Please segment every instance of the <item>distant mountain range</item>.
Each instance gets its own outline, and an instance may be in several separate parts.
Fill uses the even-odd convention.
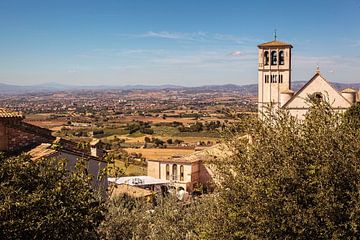
[[[171,85],[160,85],[156,86],[144,85],[127,85],[123,86],[107,85],[95,85],[91,86],[83,85],[70,85],[54,83],[49,83],[33,85],[29,85],[23,86],[19,85],[15,85],[0,83],[0,93],[4,94],[5,93],[25,93],[48,92],[61,91],[84,90],[109,90],[113,89],[126,90],[132,90],[139,89],[143,90],[164,89],[170,89],[185,88],[181,86]]]
[[[155,86],[147,85],[131,85],[119,86],[105,85],[89,86],[69,85],[54,83],[39,84],[37,85],[24,86],[5,84],[0,83],[0,94],[15,94],[28,93],[49,92],[64,91],[87,90],[150,90],[173,89],[192,91],[237,91],[246,94],[253,95],[257,95],[258,84],[240,85],[231,84],[221,85],[208,85],[196,87],[187,87],[176,85],[159,85]],[[332,85],[339,91],[346,88],[360,89],[360,83],[339,83],[333,82]],[[307,81],[296,81],[292,83],[292,88],[295,92],[302,87]]]

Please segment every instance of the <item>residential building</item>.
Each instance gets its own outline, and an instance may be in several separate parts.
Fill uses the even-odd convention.
[[[102,189],[107,189],[107,177],[103,176],[101,179],[102,170],[108,165],[103,159],[103,154],[100,141],[93,141],[88,148],[80,148],[77,143],[52,136],[52,132],[50,130],[27,123],[23,121],[25,117],[20,113],[8,110],[9,109],[0,108],[0,152],[4,152],[8,155],[15,155],[26,152],[35,161],[41,158],[60,158],[68,160],[68,166],[69,170],[73,169],[79,159],[84,159],[88,173],[93,176],[92,183],[94,187],[102,187]]]
[[[218,144],[203,150],[194,152],[195,153],[180,157],[172,157],[168,159],[162,159],[148,160],[148,176],[170,181],[170,186],[174,187],[178,190],[182,189],[191,192],[195,190],[197,186],[202,186],[206,188],[211,188],[211,184],[213,180],[213,172],[211,168],[210,160],[215,159],[219,159],[227,156],[227,152],[224,148],[224,146]]]

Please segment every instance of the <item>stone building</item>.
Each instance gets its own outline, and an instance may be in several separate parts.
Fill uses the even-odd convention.
[[[197,151],[191,154],[179,157],[175,156],[167,159],[148,160],[147,175],[156,178],[170,181],[170,186],[174,187],[178,190],[183,189],[191,193],[196,187],[201,185],[210,188],[213,181],[213,172],[211,169],[210,160],[223,158],[227,156],[228,152],[224,150],[224,145],[215,145],[200,151]]]
[[[22,114],[8,110],[9,109],[0,108],[0,151],[5,152],[12,153],[21,152],[34,146],[38,145],[43,142],[50,142],[55,140],[55,137],[52,136],[50,130],[38,127],[34,125],[29,124],[23,121],[24,117]]]
[[[302,119],[309,108],[308,98],[311,97],[322,98],[330,103],[335,110],[344,111],[357,101],[357,91],[349,88],[339,92],[321,75],[319,68],[317,68],[316,72],[312,78],[299,90],[295,93],[291,88],[292,55],[291,51],[293,47],[291,44],[275,40],[268,42],[258,45],[258,111],[261,117],[268,113],[270,108],[274,110],[281,108],[286,109],[294,116]]]
[[[88,148],[80,148],[77,143],[52,136],[52,132],[50,130],[27,123],[23,121],[25,117],[20,113],[11,111],[0,107],[0,152],[5,152],[8,156],[26,153],[35,161],[41,158],[60,158],[68,160],[68,167],[71,171],[75,166],[80,157],[87,161],[87,165],[86,165],[88,173],[93,176],[93,186],[102,186],[104,189],[107,188],[107,180],[106,176],[101,179],[98,178],[107,164],[102,158],[103,154],[101,147],[101,143],[97,140],[90,143]]]

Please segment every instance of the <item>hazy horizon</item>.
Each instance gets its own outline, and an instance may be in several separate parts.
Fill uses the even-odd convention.
[[[243,2],[228,0],[219,2],[211,1],[149,1],[141,0],[117,1],[113,0],[105,1],[66,0],[58,2],[43,1],[3,0],[0,5],[0,83],[16,85],[31,85],[49,83],[86,86],[107,85],[119,86],[132,85],[170,85],[193,86],[233,84],[240,85],[257,84],[257,44],[273,40],[273,30],[277,29],[279,40],[291,43],[294,47],[293,52],[293,81],[308,81],[313,75],[318,64],[323,75],[331,82],[348,83],[360,82],[357,71],[360,65],[360,1],[352,0],[341,2],[333,0],[329,1],[300,1],[296,2],[280,1],[259,1]]]

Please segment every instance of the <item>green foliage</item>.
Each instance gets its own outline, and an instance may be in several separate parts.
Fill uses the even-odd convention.
[[[285,112],[281,112],[273,118],[262,121],[255,119],[251,121],[241,122],[227,129],[227,147],[232,154],[228,161],[217,163],[220,183],[220,188],[216,200],[219,211],[214,213],[215,218],[210,218],[202,227],[205,239],[360,239],[360,132],[341,115],[334,112],[326,102],[316,100],[303,122],[298,121]],[[240,133],[247,132],[247,137],[241,137]]]
[[[222,125],[220,121],[212,121],[208,122],[205,122],[204,125],[204,130],[211,131],[213,131],[221,127],[222,127]]]
[[[354,128],[359,129],[360,127],[360,102],[358,102],[350,107],[345,113],[345,122],[346,120],[348,124],[353,126]]]
[[[140,132],[144,134],[150,134],[150,135],[154,133],[154,130],[150,128],[140,128]]]
[[[33,161],[26,156],[2,159],[0,166],[0,239],[97,239],[96,229],[105,216],[105,207],[99,195],[91,188],[89,176],[85,173],[85,169],[80,167],[76,170],[70,173],[66,168],[65,162],[53,159],[39,160]]]
[[[154,208],[153,202],[147,202],[144,200],[133,200],[125,195],[116,198],[110,202],[109,213],[99,229],[99,232],[104,239],[114,240],[117,239],[151,239],[172,240],[195,239],[197,235],[194,230],[195,223],[199,221],[199,214],[194,214],[192,210],[195,210],[195,206],[191,208],[177,201],[171,197],[167,197],[160,200]]]
[[[175,139],[174,142],[174,144],[180,144],[184,142],[183,140]]]
[[[201,122],[196,122],[196,123],[191,125],[187,127],[182,126],[178,127],[178,130],[181,132],[199,132],[203,131],[204,126],[203,125]]]
[[[162,140],[158,138],[154,138],[152,141],[155,145],[157,147],[162,146],[165,142]]]
[[[151,129],[151,126],[149,122],[138,121],[134,121],[133,123],[128,124],[126,129],[129,131],[129,134],[132,134],[138,131],[139,131],[144,134],[153,134],[155,130]]]

